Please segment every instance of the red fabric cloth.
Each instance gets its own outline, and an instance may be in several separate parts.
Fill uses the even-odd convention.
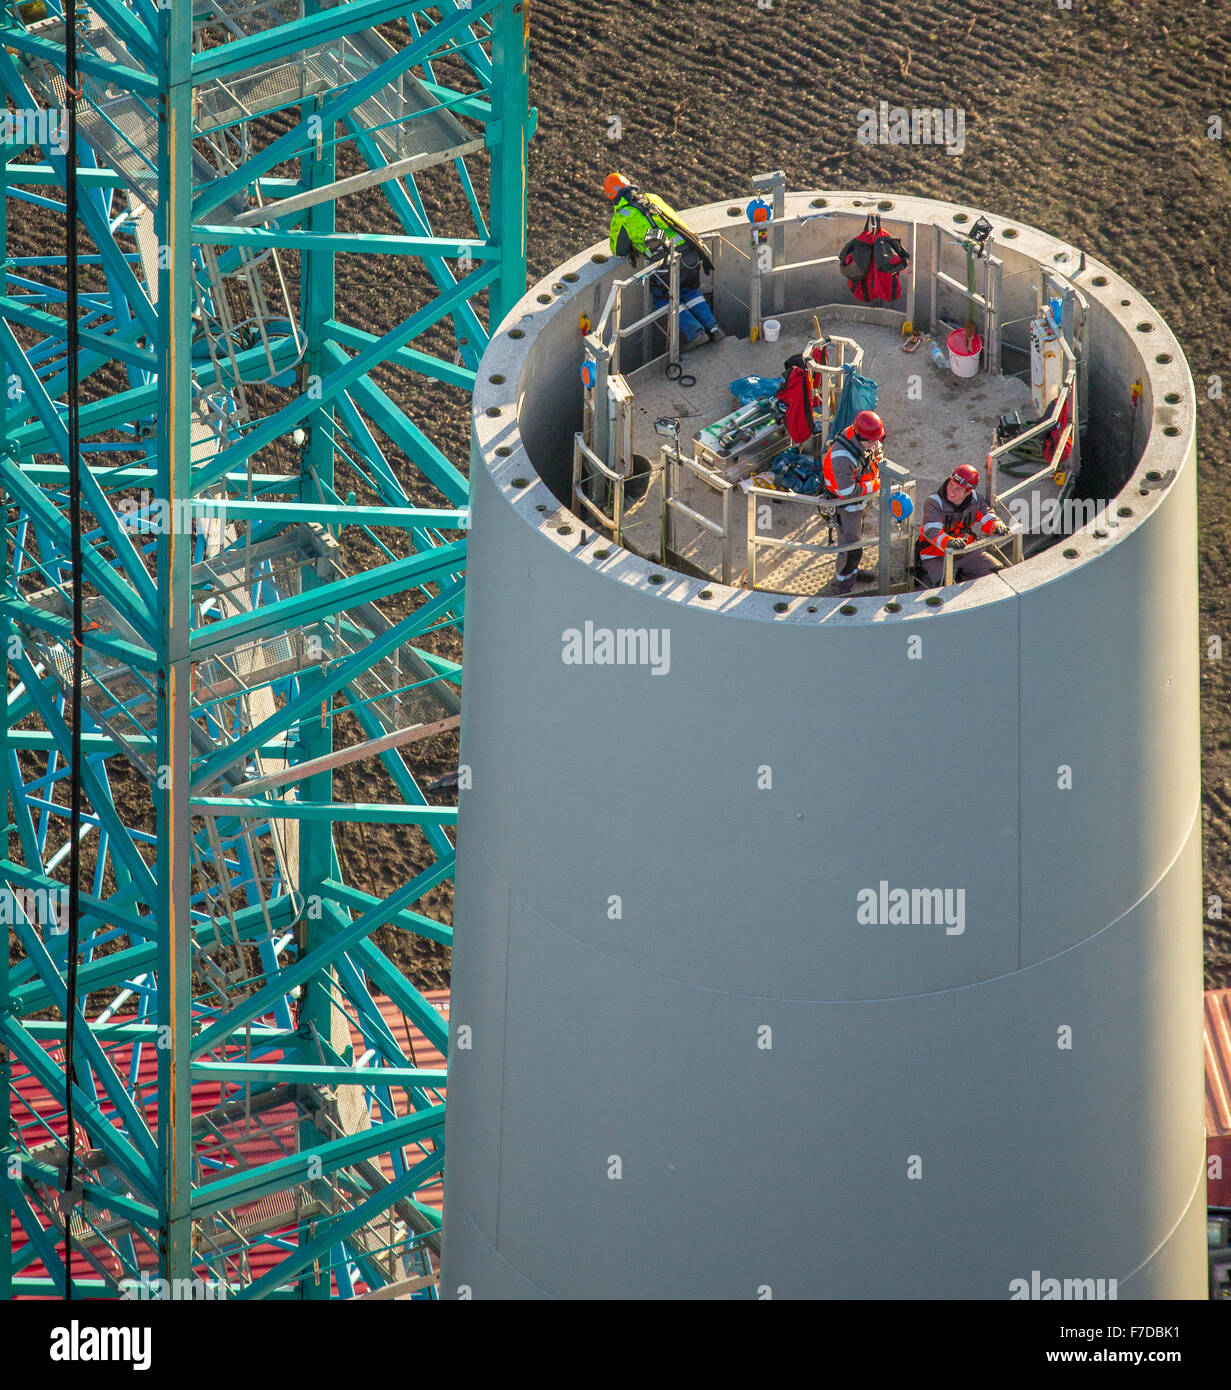
[[[895,302],[901,295],[900,274],[909,265],[909,256],[899,240],[880,228],[880,219],[870,219],[864,230],[849,242],[839,254],[840,265],[850,279],[853,296],[863,302]],[[866,265],[863,275],[858,273]],[[861,253],[861,247],[869,248]]]
[[[798,444],[810,439],[814,431],[811,403],[811,374],[797,367],[791,367],[785,381],[778,393],[778,399],[786,405],[785,426],[793,443]]]

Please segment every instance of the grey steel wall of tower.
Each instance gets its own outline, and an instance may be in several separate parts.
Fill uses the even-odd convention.
[[[474,785],[462,794],[449,1079],[443,1297],[1008,1297],[1015,1278],[1116,1279],[1120,1299],[1205,1296],[1194,391],[1179,346],[1156,313],[1110,269],[1090,261],[1075,279],[1092,301],[1092,399],[1110,401],[1144,379],[1142,446],[1102,541],[1092,527],[1019,568],[948,592],[939,610],[913,594],[891,615],[881,599],[792,601],[704,584],[611,549],[553,498],[535,470],[571,433],[579,399],[577,314],[613,269],[590,261],[591,247],[527,295],[485,357],[474,407],[473,513],[462,753]],[[563,664],[562,633],[585,626],[669,631],[670,669]],[[964,889],[964,928],[860,924],[858,894],[888,887]],[[990,214],[1022,256],[1053,262],[1061,244]],[[944,203],[897,199],[901,217],[951,217]],[[722,203],[688,214],[699,228],[729,226]],[[580,277],[546,307],[537,298],[567,271]]]

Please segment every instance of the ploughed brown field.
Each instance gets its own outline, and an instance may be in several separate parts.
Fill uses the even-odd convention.
[[[1208,986],[1231,985],[1231,933],[1216,900],[1231,897],[1231,592],[1224,560],[1231,545],[1231,504],[1224,471],[1231,432],[1231,270],[1226,261],[1231,194],[1231,4],[1226,0],[1071,0],[987,0],[945,5],[805,0],[641,0],[641,4],[531,0],[531,97],[540,121],[529,155],[528,255],[531,281],[606,232],[602,177],[615,168],[679,207],[746,195],[751,174],[781,168],[791,187],[875,190],[936,197],[1021,220],[1084,248],[1125,275],[1173,327],[1187,355],[1198,397],[1200,532],[1202,717],[1206,975]],[[339,318],[378,333],[411,315],[429,292],[406,258],[344,257],[338,263]],[[360,886],[385,893],[423,866],[426,847],[415,830],[346,824],[335,828],[348,876]],[[860,144],[860,109],[892,106],[963,109],[965,149]],[[468,445],[467,401],[459,392],[388,371],[377,378],[464,469]],[[448,984],[447,951],[391,932],[383,944],[422,987]],[[464,200],[451,170],[426,173],[419,187],[435,231],[463,231]],[[17,203],[10,206],[10,254],[46,254],[60,224]],[[398,225],[379,189],[340,204],[339,226],[396,232]],[[379,769],[366,764],[336,774],[338,799],[393,796]],[[457,766],[457,737],[451,734],[418,747],[415,764],[427,781]],[[135,775],[116,781],[116,796],[135,823],[149,798]],[[444,884],[423,910],[449,921],[452,894]],[[452,356],[456,343],[443,328],[419,345]],[[1226,661],[1206,656],[1214,636],[1229,649]],[[478,186],[488,174],[482,159],[470,164]],[[349,564],[364,564],[365,551],[351,545]],[[417,483],[416,497],[435,497],[433,489]]]

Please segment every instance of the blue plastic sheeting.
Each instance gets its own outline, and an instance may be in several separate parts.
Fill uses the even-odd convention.
[[[730,382],[730,391],[742,407],[756,400],[774,396],[783,383],[783,377],[769,378],[751,375]]]
[[[821,461],[804,454],[800,449],[792,447],[782,451],[771,462],[768,470],[778,485],[794,492],[810,496],[819,495],[823,489],[823,474]]]
[[[850,364],[842,367],[844,375],[843,390],[831,424],[828,439],[832,440],[849,426],[861,410],[875,410],[879,392],[876,382],[857,373]]]

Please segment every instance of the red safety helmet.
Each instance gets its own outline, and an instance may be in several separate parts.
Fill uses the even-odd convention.
[[[885,428],[879,415],[872,411],[864,410],[857,414],[853,422],[853,426],[855,433],[861,440],[873,442],[882,440],[885,436]]]
[[[605,178],[603,186],[604,192],[608,200],[614,201],[623,190],[631,186],[631,181],[622,174],[617,172],[612,172]]]
[[[949,481],[955,482],[968,489],[973,490],[977,488],[980,476],[977,469],[971,465],[958,465],[949,476]]]

